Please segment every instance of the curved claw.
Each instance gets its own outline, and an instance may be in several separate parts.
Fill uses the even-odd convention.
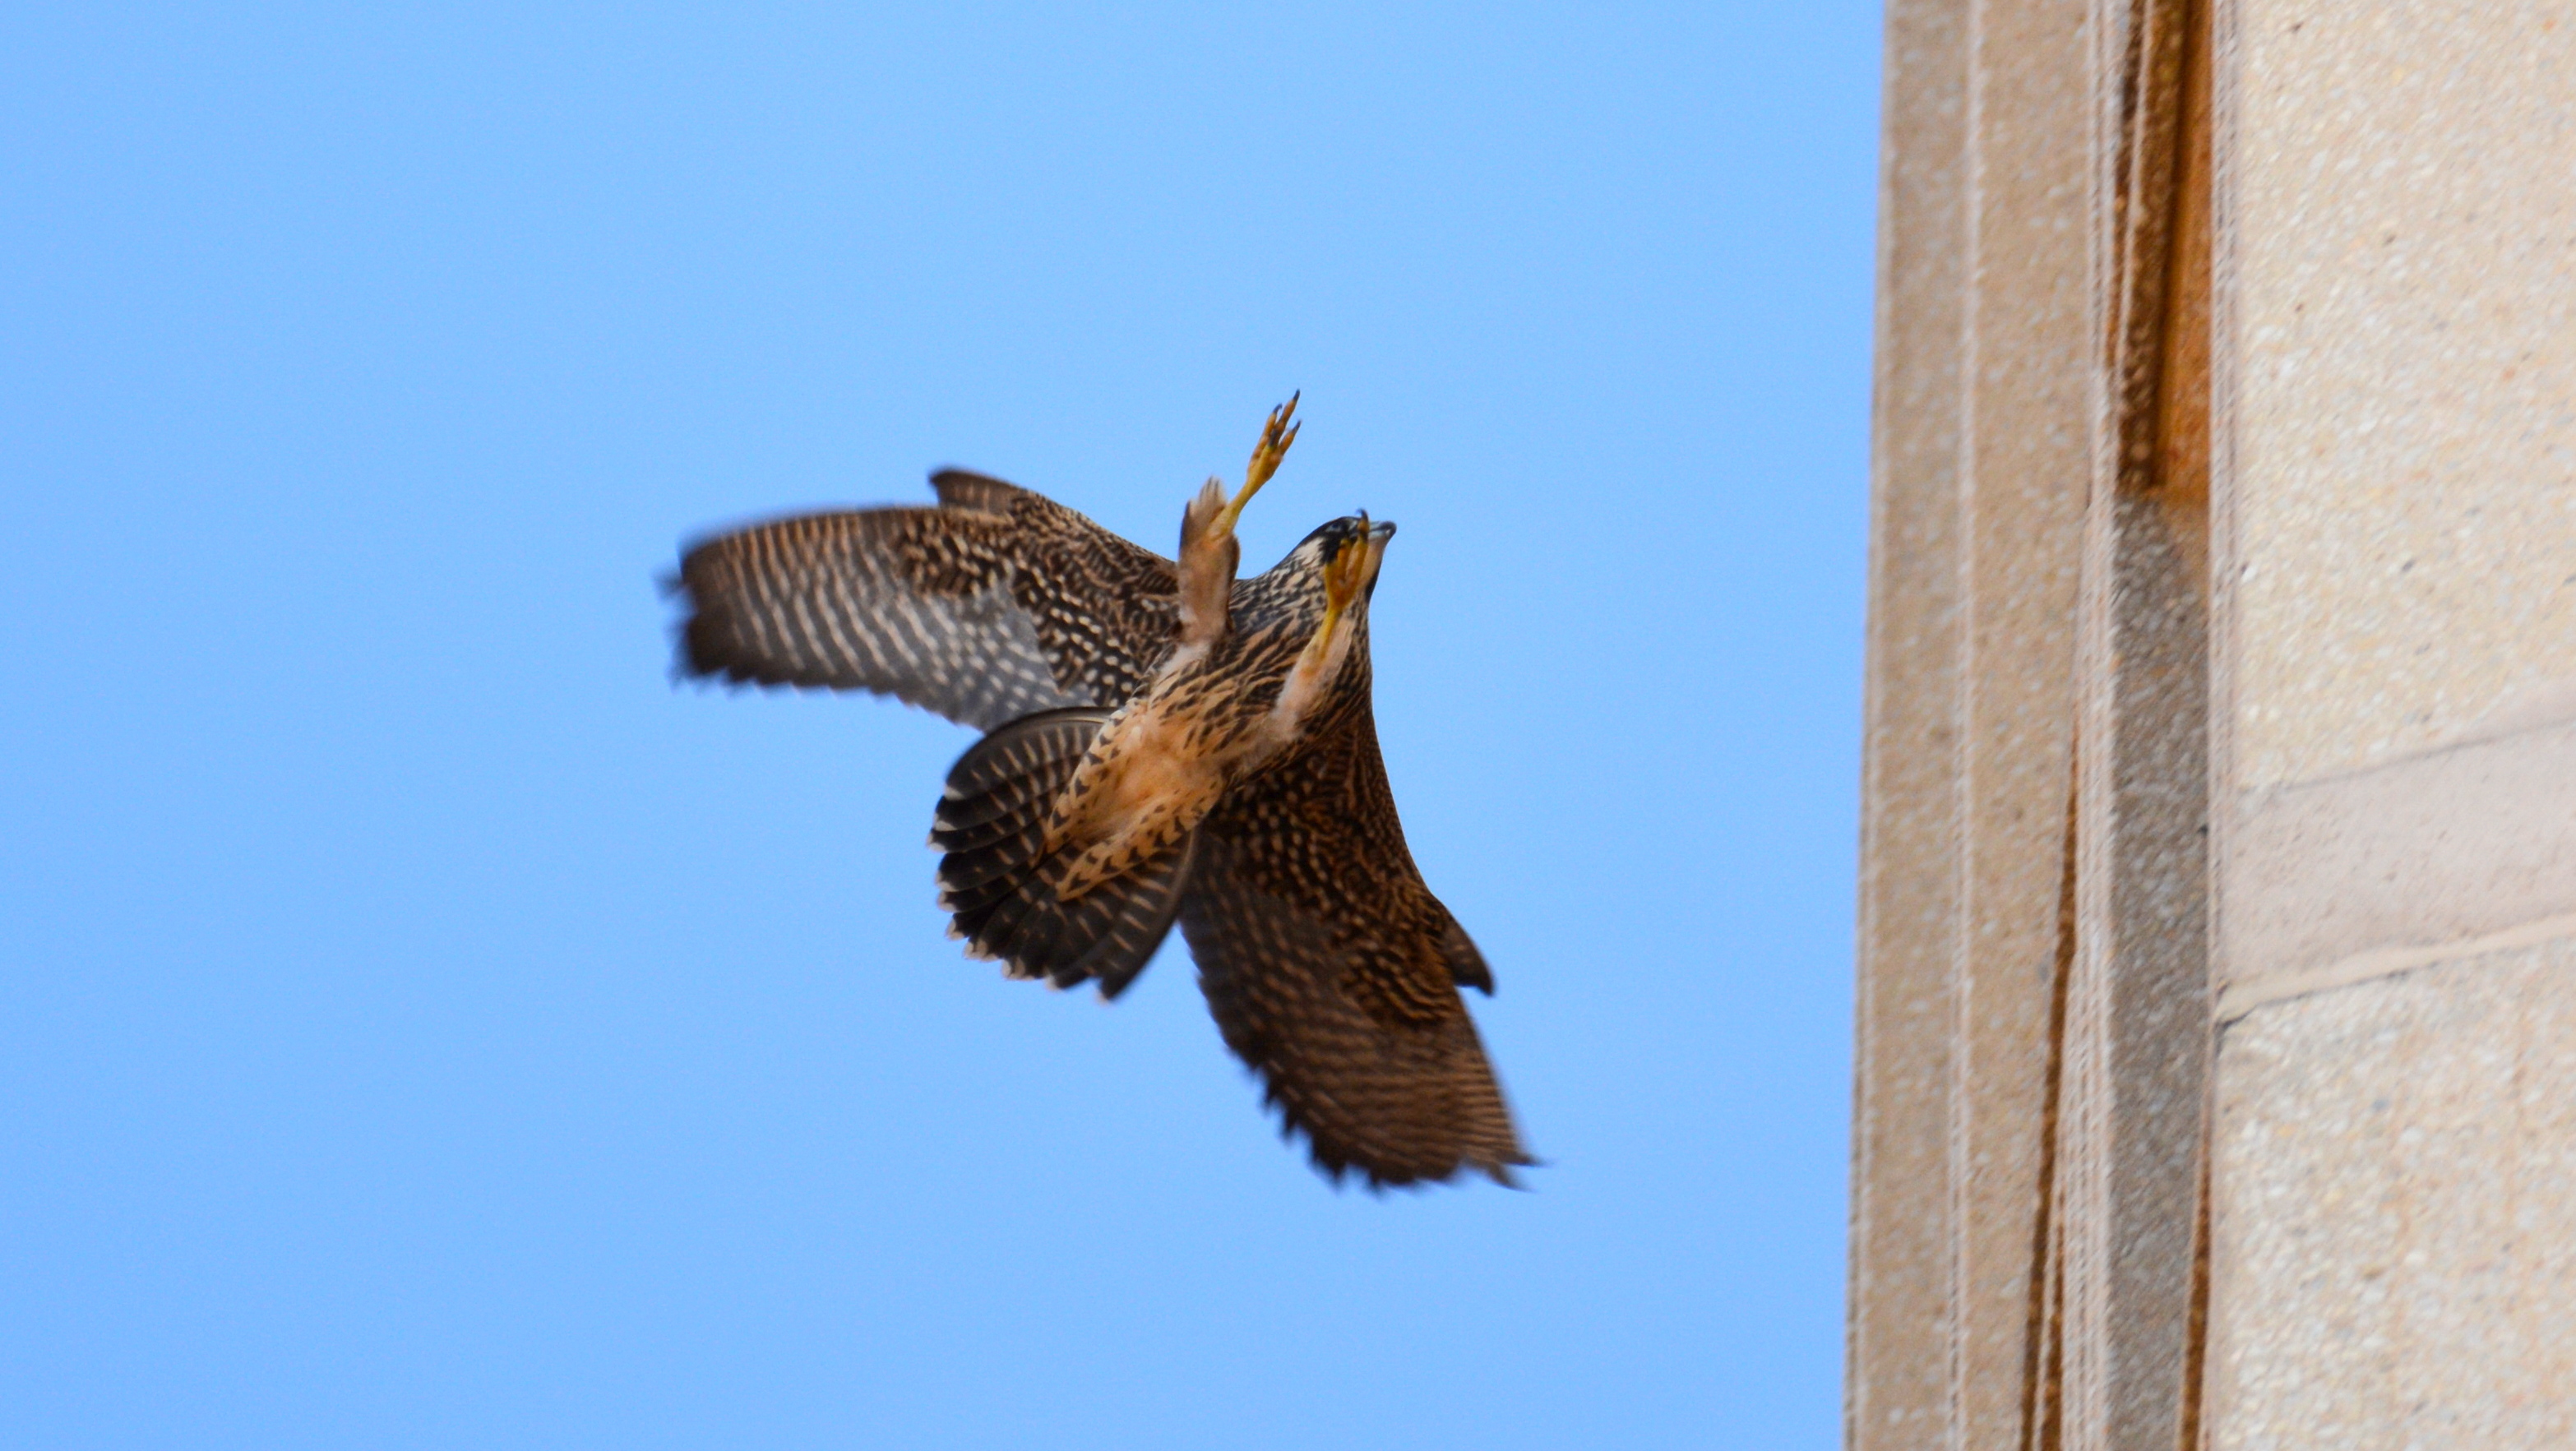
[[[1213,527],[1220,535],[1229,533],[1248,501],[1276,472],[1303,425],[1291,422],[1303,390],[1299,390],[1285,403],[1274,408],[1266,420],[1262,435],[1247,466],[1244,485],[1218,516]]]
[[[1229,502],[1219,481],[1211,477],[1184,510],[1179,558],[1180,586],[1180,642],[1185,646],[1205,646],[1222,636],[1228,628],[1230,593],[1240,555],[1233,529],[1246,503],[1275,473],[1301,427],[1291,422],[1300,393],[1272,411],[1250,461],[1243,486]]]

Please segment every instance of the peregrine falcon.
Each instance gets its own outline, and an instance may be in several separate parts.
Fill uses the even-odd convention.
[[[1333,1180],[1355,1170],[1373,1187],[1447,1179],[1470,1168],[1510,1185],[1512,1166],[1529,1164],[1459,988],[1492,992],[1491,973],[1470,937],[1424,883],[1405,842],[1373,729],[1368,605],[1393,525],[1361,514],[1325,522],[1268,572],[1237,582],[1236,520],[1297,438],[1294,398],[1271,413],[1239,489],[1230,496],[1211,478],[1185,508],[1175,563],[1036,493],[962,470],[933,474],[937,506],[805,514],[694,542],[678,567],[680,672],[734,683],[873,690],[988,732],[950,770],[932,825],[941,905],[972,956],[999,960],[1009,976],[1069,987],[1091,980],[1112,1000],[1134,980],[1177,920],[1222,1036]]]

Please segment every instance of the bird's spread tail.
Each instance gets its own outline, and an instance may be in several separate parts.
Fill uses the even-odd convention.
[[[965,753],[951,770],[935,819],[930,843],[945,854],[939,870],[941,905],[954,914],[950,933],[967,941],[971,953],[1000,960],[1013,977],[1046,979],[1061,988],[1097,977],[1104,997],[1115,998],[1142,970],[1173,924],[1195,855],[1195,832],[1143,865],[1065,902],[1056,890],[1079,853],[1045,849],[1049,812],[1112,713],[1085,707],[1040,712],[1002,726]]]

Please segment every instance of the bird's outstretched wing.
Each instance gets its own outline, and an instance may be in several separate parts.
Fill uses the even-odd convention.
[[[1354,1168],[1375,1185],[1446,1179],[1470,1167],[1510,1184],[1510,1166],[1530,1163],[1459,991],[1462,982],[1491,990],[1486,967],[1470,939],[1426,887],[1406,848],[1364,695],[1354,711],[1310,748],[1238,787],[1199,829],[1197,856],[1180,915],[1211,1010],[1229,1047],[1261,1076],[1288,1129],[1306,1134],[1316,1163],[1335,1178]]]
[[[1036,711],[1083,705],[1117,706],[1137,691],[1175,639],[1177,577],[1172,563],[1034,492],[952,469],[933,476],[938,506],[821,513],[787,518],[703,540],[685,550],[674,586],[690,611],[680,631],[679,666],[684,673],[746,683],[864,689],[892,695],[965,724],[987,730]]]

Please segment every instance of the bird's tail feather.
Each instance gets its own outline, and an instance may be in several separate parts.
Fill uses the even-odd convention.
[[[935,817],[930,843],[945,853],[939,870],[941,905],[953,913],[951,935],[966,940],[972,954],[1001,960],[1012,977],[1043,978],[1063,988],[1097,977],[1104,997],[1114,998],[1140,973],[1172,926],[1195,854],[1194,832],[1141,866],[1064,902],[1056,890],[1077,853],[1046,851],[1045,830],[1051,809],[1111,713],[1082,707],[1041,712],[1001,726],[964,754],[953,767]]]

